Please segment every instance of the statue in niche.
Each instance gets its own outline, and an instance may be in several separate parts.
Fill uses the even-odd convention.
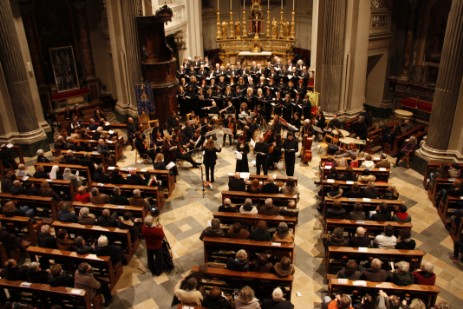
[[[273,17],[272,24],[272,38],[275,39],[277,38],[278,34],[278,23],[276,19],[274,18]]]
[[[284,36],[287,38],[289,38],[290,34],[290,22],[288,21],[287,20],[284,24]]]
[[[254,46],[253,51],[254,53],[258,53],[262,52],[262,46],[261,48],[260,44],[256,43]]]
[[[259,0],[253,0],[253,2],[251,6],[251,17],[253,22],[252,23],[252,32],[255,33],[260,33],[262,29],[261,21],[262,17],[262,12],[261,1]]]
[[[228,32],[227,29],[228,31],[228,23],[227,21],[223,21],[222,24],[222,38],[224,39],[228,37],[228,33],[227,35]]]
[[[239,20],[235,22],[235,32],[236,38],[239,38],[237,39],[241,38],[241,23]]]

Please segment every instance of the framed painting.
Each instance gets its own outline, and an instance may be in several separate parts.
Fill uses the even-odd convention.
[[[65,47],[50,48],[49,51],[50,56],[57,90],[58,93],[72,90],[76,89],[80,89],[78,76],[76,66],[73,50],[72,46],[63,46]]]

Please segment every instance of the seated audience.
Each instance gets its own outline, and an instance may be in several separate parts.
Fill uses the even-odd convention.
[[[52,234],[51,236],[51,230],[50,225],[46,224],[45,224],[41,226],[40,231],[37,238],[37,243],[39,247],[48,248],[54,249],[57,248],[56,239]]]
[[[296,183],[293,178],[292,180],[291,178],[287,180],[285,184],[281,189],[281,193],[282,193],[289,196],[297,195],[298,199],[300,194],[299,190],[296,185]]]
[[[334,246],[348,246],[349,242],[349,238],[344,236],[344,232],[343,228],[339,227],[336,227],[330,237],[325,240],[325,247]]]
[[[77,236],[75,239],[75,251],[79,254],[85,254],[94,253],[94,248],[93,250],[92,246],[88,245],[85,240],[82,236]]]
[[[245,191],[245,187],[246,187],[244,179],[240,178],[240,173],[238,172],[237,171],[234,175],[234,177],[229,179],[229,181],[228,186],[230,191]]]
[[[273,200],[271,198],[267,198],[265,201],[264,205],[259,208],[258,211],[259,214],[272,216],[277,215],[279,214],[280,210],[281,209],[273,204]]]
[[[284,222],[280,222],[274,234],[273,233],[272,241],[279,242],[286,242],[293,243],[294,241],[294,235],[289,229],[288,225]]]
[[[58,213],[58,217],[59,221],[64,222],[77,222],[77,216],[75,212],[71,209],[71,203],[67,201],[62,201],[58,204],[58,208],[60,209]]]
[[[92,267],[86,262],[82,262],[78,267],[79,268],[75,271],[74,278],[74,288],[84,289],[89,295],[91,300],[93,301],[96,295],[99,293],[103,294],[104,300],[104,305],[108,306],[112,299],[111,291],[106,283],[97,280],[93,275],[92,271]]]
[[[275,263],[274,267],[274,271],[278,277],[286,277],[290,275],[294,274],[294,267],[291,262],[290,258],[286,256],[283,256],[280,261],[280,262]]]
[[[370,266],[370,268],[366,269],[362,272],[361,279],[374,282],[385,282],[388,276],[388,275],[387,271],[381,268],[382,266],[382,262],[379,258],[375,258],[371,261]]]
[[[96,224],[96,220],[94,215],[90,213],[89,208],[87,207],[82,207],[79,212],[79,216],[77,222],[80,224],[88,225],[86,224],[92,225]]]
[[[201,239],[199,240],[203,240],[204,237],[223,237],[225,236],[224,232],[221,228],[221,223],[219,219],[215,218],[214,217],[211,221],[211,225],[205,228],[202,232],[199,238]]]
[[[335,299],[331,300],[328,304],[328,305],[327,309],[353,309],[352,304],[352,302],[350,296],[345,294],[341,295],[337,294]]]
[[[119,187],[114,187],[113,190],[113,194],[109,202],[110,204],[121,205],[129,205],[129,201],[126,196],[122,195],[121,196],[121,191]]]
[[[408,214],[406,206],[402,204],[397,207],[392,218],[392,221],[401,222],[411,222],[411,216]]]
[[[230,257],[227,261],[227,269],[233,270],[236,271],[249,271],[250,267],[250,263],[249,262],[247,253],[245,250],[241,249],[242,250],[238,250],[234,258]]]
[[[229,212],[234,213],[239,212],[239,210],[231,205],[231,200],[229,198],[225,198],[223,204],[224,205],[219,206],[218,211],[221,212]]]
[[[102,213],[97,219],[97,224],[101,226],[108,227],[115,227],[117,226],[117,222],[115,216],[116,218],[117,214],[111,215],[111,213],[109,209],[103,209]]]
[[[100,193],[98,189],[99,188],[93,187],[91,190],[91,194],[90,199],[91,203],[96,204],[107,204],[109,201],[109,196],[103,193]]]
[[[250,198],[246,198],[245,201],[245,203],[239,208],[239,212],[245,214],[256,214],[258,213],[258,209],[256,207],[252,205],[252,201]]]
[[[386,203],[382,203],[376,207],[376,212],[371,218],[372,220],[381,221],[391,221],[392,217],[391,215],[391,211]]]
[[[362,168],[366,169],[370,169],[374,168],[375,164],[370,154],[365,157],[365,159],[360,166]]]
[[[273,264],[269,261],[268,255],[265,253],[257,253],[256,255],[256,259],[251,262],[251,270],[257,272],[266,273],[270,272],[273,268]]]
[[[43,166],[41,165],[39,165],[35,167],[35,173],[33,175],[34,178],[47,178],[49,177],[48,173],[46,173]]]
[[[365,211],[363,205],[360,203],[355,203],[352,211],[347,215],[347,219],[352,220],[365,220],[366,218]]]
[[[267,181],[263,186],[261,192],[262,190],[262,193],[274,194],[279,193],[280,190],[279,186],[274,183],[274,178],[270,175],[268,175],[267,180]]]
[[[343,269],[337,273],[337,278],[355,280],[359,280],[361,276],[361,272],[358,270],[358,266],[356,261],[354,260],[349,260]]]
[[[61,264],[55,264],[50,268],[48,278],[48,282],[51,286],[58,287],[58,286],[65,287],[74,287],[74,278],[69,274],[63,271]]]
[[[358,177],[358,181],[362,183],[375,182],[376,180],[376,176],[372,174],[370,170],[368,169],[364,169],[361,175]]]
[[[141,232],[142,219],[140,218],[133,219],[132,217],[132,213],[126,211],[119,219],[117,222],[117,227],[121,229],[125,229],[130,231],[132,242],[136,241],[138,239]]]
[[[366,229],[362,227],[357,227],[356,231],[355,236],[350,239],[350,241],[349,245],[353,247],[370,247],[371,241],[371,240],[366,234]]]
[[[218,287],[214,286],[215,287],[212,287],[209,293],[204,299],[202,302],[202,306],[209,309],[229,309],[233,308],[231,303],[228,299],[223,296],[222,290]]]
[[[85,186],[81,186],[77,189],[77,193],[75,194],[74,201],[77,201],[83,203],[89,203],[90,201],[90,193],[88,193]]]
[[[93,181],[95,183],[110,183],[110,177],[105,174],[103,165],[101,164],[97,166],[97,167],[94,174]]]
[[[363,197],[366,198],[375,199],[379,197],[379,192],[375,186],[375,183],[373,182],[368,182],[367,186],[363,188]]]
[[[37,262],[31,262],[27,271],[27,281],[33,283],[39,283],[48,284],[48,273],[46,270],[42,270],[39,263]]]
[[[395,249],[399,249],[414,250],[416,246],[416,242],[412,239],[411,238],[411,230],[409,229],[401,229],[399,232],[399,237],[396,244]]]
[[[374,245],[379,248],[384,249],[394,249],[396,245],[397,241],[397,239],[394,235],[394,230],[392,226],[390,225],[386,225],[384,229],[384,233],[382,233],[376,236],[374,240]]]
[[[270,241],[272,238],[272,236],[268,230],[266,221],[262,220],[259,220],[256,225],[256,227],[252,232],[250,236],[251,241],[252,240],[261,241]]]
[[[346,190],[344,196],[350,198],[363,198],[364,196],[363,190],[361,190],[360,186],[356,183],[354,183],[350,189],[351,190]]]
[[[394,271],[392,271],[391,277],[391,281],[395,284],[401,286],[406,286],[414,283],[414,278],[411,272],[410,271],[410,266],[408,262],[404,261],[401,261],[396,264],[397,269]]]
[[[127,184],[132,185],[145,185],[146,183],[146,179],[142,176],[139,175],[135,169],[130,169],[129,174],[126,179]]]
[[[285,309],[292,309],[295,307],[294,306],[291,302],[284,299],[284,295],[282,290],[280,290],[282,289],[278,287],[273,290],[271,299],[265,299],[261,304],[261,308],[264,309],[276,309],[280,308]]]
[[[95,248],[95,252],[97,256],[110,256],[111,258],[111,262],[115,265],[119,263],[127,264],[127,260],[124,254],[120,248],[113,245],[108,244],[108,238],[104,235],[103,235],[98,238],[97,243],[97,247]]]
[[[381,197],[383,199],[393,200],[397,200],[399,197],[399,193],[395,186],[395,185],[390,184],[384,192]]]
[[[260,193],[261,191],[261,187],[260,183],[258,179],[253,179],[250,185],[248,185],[246,191],[250,193]]]
[[[252,288],[248,286],[244,286],[240,291],[238,296],[235,296],[234,303],[235,301],[235,308],[238,309],[261,309],[259,301],[255,296],[254,292]]]
[[[240,222],[235,222],[228,230],[226,234],[227,237],[231,238],[244,239],[248,239],[250,235],[250,232],[244,228],[242,226]]]
[[[45,157],[45,153],[43,149],[38,149],[36,153],[37,155],[37,162],[40,163],[49,163],[50,161],[49,159]]]
[[[432,263],[427,261],[423,261],[421,265],[421,269],[419,269],[412,273],[412,274],[414,278],[414,283],[416,284],[429,285],[433,285],[435,284],[436,276],[434,272],[434,267]]]
[[[330,207],[327,208],[326,213],[326,218],[337,219],[345,219],[346,217],[346,211],[339,200],[335,200]]]
[[[385,168],[389,169],[391,165],[391,164],[387,159],[387,155],[384,153],[383,152],[380,156],[380,159],[375,165],[376,168]]]
[[[58,249],[63,250],[69,251],[73,251],[75,248],[75,241],[69,238],[69,236],[67,230],[63,229],[61,229],[56,233],[57,245]]]

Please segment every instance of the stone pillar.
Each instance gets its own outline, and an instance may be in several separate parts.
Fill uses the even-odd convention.
[[[202,14],[201,5],[201,1],[185,1],[186,12],[187,14],[186,18],[187,22],[187,43],[188,53],[192,58],[195,56],[204,56],[203,41],[202,19],[201,18]],[[230,21],[231,23],[232,17],[230,14]],[[222,28],[218,27],[219,31]],[[231,24],[230,27],[233,28]]]
[[[422,151],[423,154],[427,155],[431,158],[446,151],[448,147],[450,137],[454,123],[454,119],[457,106],[461,82],[463,75],[463,59],[461,56],[463,53],[463,23],[463,1],[452,1],[450,12],[448,18],[442,51],[438,77],[436,84],[431,116],[428,132],[428,137]]]
[[[88,27],[86,11],[86,0],[73,0],[72,3],[77,21],[78,29],[78,35],[80,47],[80,54],[81,54],[84,71],[84,76],[86,80],[95,76],[95,72],[92,53],[91,49],[90,40],[88,32]]]
[[[12,103],[12,107],[15,115],[16,123],[19,134],[24,137],[28,136],[34,142],[36,137],[42,138],[44,135],[43,130],[39,127],[34,107],[32,104],[32,96],[25,66],[23,60],[20,44],[18,39],[14,23],[12,9],[9,1],[0,1],[0,63],[2,64],[10,99]]]
[[[323,34],[324,38],[322,47],[322,60],[321,67],[316,71],[321,75],[320,94],[320,106],[322,110],[331,113],[335,113],[339,111],[341,96],[343,58],[344,58],[346,14],[346,1],[342,0],[326,0],[324,4],[324,21]]]

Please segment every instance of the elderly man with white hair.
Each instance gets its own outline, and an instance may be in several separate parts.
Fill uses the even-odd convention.
[[[96,224],[96,220],[94,215],[89,213],[91,212],[90,211],[88,207],[82,207],[79,212],[78,223],[81,224],[87,225],[87,224],[91,225]]]
[[[294,305],[289,301],[285,300],[283,292],[280,287],[278,287],[273,290],[272,295],[272,299],[265,299],[261,304],[261,308],[264,309],[293,309]]]
[[[238,212],[238,209],[232,206],[232,203],[230,198],[225,198],[223,204],[224,205],[219,206],[218,211],[221,212],[231,212],[235,213]]]
[[[45,157],[45,153],[43,149],[38,149],[36,153],[37,155],[37,162],[49,163],[51,161]]]
[[[128,197],[129,205],[132,206],[138,206],[145,207],[145,209],[151,208],[150,207],[150,203],[145,199],[141,197],[141,191],[138,189],[134,189],[133,192],[133,196],[129,198]]]
[[[98,238],[97,243],[97,247],[95,248],[95,252],[97,256],[110,256],[112,264],[115,265],[119,263],[127,264],[127,260],[124,254],[120,248],[113,245],[109,245],[107,236],[103,235],[102,235]]]
[[[428,285],[433,285],[435,284],[436,276],[434,272],[434,266],[431,262],[427,261],[423,261],[420,269],[412,273],[414,278],[414,282],[415,284]]]
[[[241,213],[256,214],[258,213],[258,211],[256,207],[252,204],[252,200],[250,198],[246,198],[245,201],[245,203],[239,208],[239,212]]]

